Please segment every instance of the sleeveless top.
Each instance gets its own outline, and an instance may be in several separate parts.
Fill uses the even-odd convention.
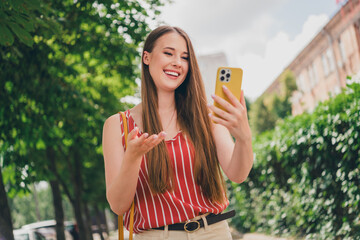
[[[150,189],[147,166],[147,159],[144,154],[141,163],[135,197],[134,220],[134,232],[138,233],[151,228],[155,228],[176,223],[183,222],[205,213],[210,213],[219,214],[228,206],[229,202],[227,198],[225,205],[209,201],[203,194],[200,187],[195,182],[193,169],[194,161],[193,147],[180,130],[174,138],[165,141],[173,167],[175,184],[173,191],[166,191],[165,193],[153,195]],[[128,109],[125,113],[127,120],[128,128],[128,132],[132,131],[137,126],[132,117]],[[130,216],[130,209],[124,214],[124,226],[129,230]],[[121,116],[120,121],[122,133],[124,132],[123,123]],[[125,148],[125,139],[123,134],[122,139],[124,150]],[[143,133],[139,130],[138,137]]]

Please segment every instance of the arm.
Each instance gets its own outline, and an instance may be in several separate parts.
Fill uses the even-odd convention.
[[[224,88],[223,90],[232,102],[230,103],[217,96],[213,96],[214,100],[223,106],[228,111],[224,111],[210,104],[209,108],[223,118],[219,118],[210,113],[210,117],[216,124],[213,125],[213,133],[218,154],[219,162],[224,172],[231,181],[241,183],[246,179],[252,167],[253,162],[252,137],[247,117],[247,111],[243,91],[240,101],[235,98],[228,89]],[[235,145],[232,139],[231,134],[235,139]]]
[[[106,119],[103,129],[103,151],[105,167],[106,193],[107,199],[112,210],[120,216],[128,210],[134,198],[135,194],[142,157],[145,154],[164,139],[166,134],[163,132],[157,135],[155,134],[149,137],[147,133],[142,134],[139,138],[137,135],[139,130],[136,128],[128,134],[127,145],[127,151],[125,152],[122,146],[122,134],[120,126],[120,117],[118,113]]]

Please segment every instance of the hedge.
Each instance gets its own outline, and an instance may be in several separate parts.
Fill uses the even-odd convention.
[[[243,232],[255,231],[284,236],[295,236],[307,239],[360,239],[360,143],[360,83],[351,83],[341,93],[325,102],[319,104],[313,112],[287,118],[274,129],[257,136],[253,143],[255,156],[253,168],[247,180],[241,184],[231,183],[230,205],[237,210],[237,217],[233,218],[232,223],[239,230]]]

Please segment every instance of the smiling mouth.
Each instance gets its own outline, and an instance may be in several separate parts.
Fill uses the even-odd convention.
[[[170,75],[176,77],[178,77],[180,74],[176,72],[168,71],[164,71],[165,74]]]

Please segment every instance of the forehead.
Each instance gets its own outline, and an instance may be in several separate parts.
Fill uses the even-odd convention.
[[[188,52],[187,44],[184,38],[179,34],[175,32],[171,32],[165,34],[159,38],[157,40],[155,44],[154,48],[158,48],[160,50],[164,48],[173,48],[176,50],[183,52]]]

